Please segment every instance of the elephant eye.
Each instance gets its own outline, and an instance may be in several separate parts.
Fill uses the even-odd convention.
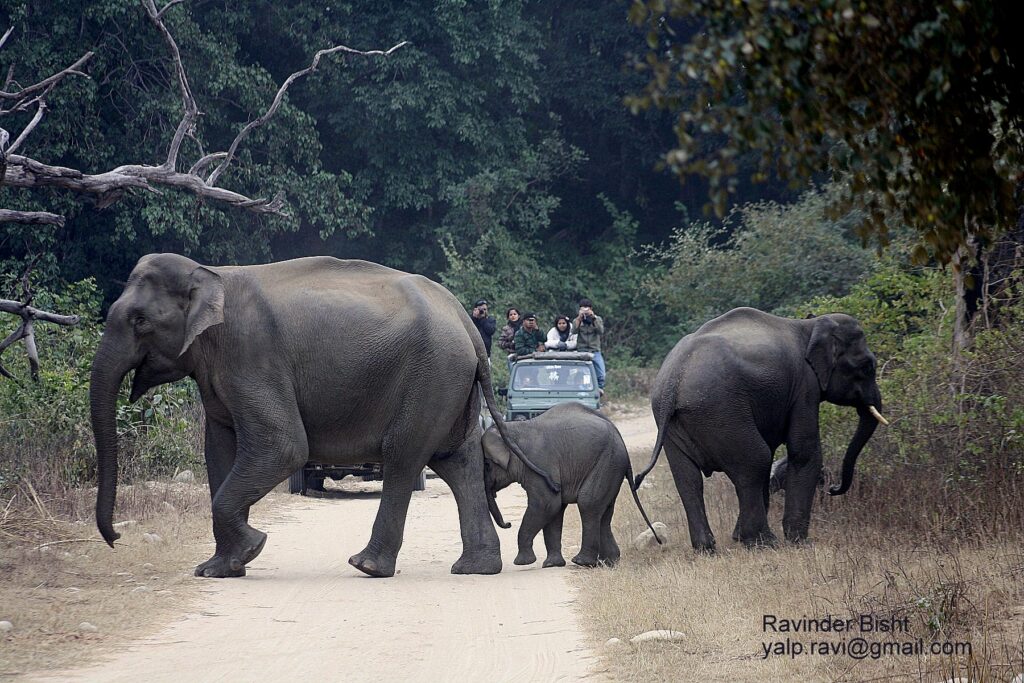
[[[142,316],[138,314],[133,321],[133,327],[136,334],[146,334],[152,330],[152,324]]]

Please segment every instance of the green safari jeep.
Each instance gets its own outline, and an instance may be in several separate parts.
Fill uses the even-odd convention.
[[[565,351],[552,351],[521,356],[515,359],[510,371],[509,388],[499,391],[508,398],[505,420],[526,420],[537,416],[559,403],[575,401],[595,409],[599,408],[600,397],[592,353]]]

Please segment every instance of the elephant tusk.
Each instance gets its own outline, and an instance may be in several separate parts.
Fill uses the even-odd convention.
[[[890,422],[873,406],[869,406],[868,410],[873,417],[879,422],[883,425],[888,426]]]

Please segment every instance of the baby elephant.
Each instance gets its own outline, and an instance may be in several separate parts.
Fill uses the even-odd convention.
[[[561,553],[561,535],[564,511],[568,504],[578,504],[582,522],[582,548],[572,561],[580,566],[612,565],[620,558],[620,552],[611,530],[611,522],[616,498],[624,478],[629,483],[635,501],[649,528],[650,522],[638,499],[626,447],[614,424],[598,412],[579,403],[572,402],[557,405],[531,421],[506,423],[510,436],[534,462],[560,484],[560,492],[553,492],[538,475],[524,467],[517,458],[513,458],[494,426],[484,432],[482,442],[485,459],[485,477],[491,514],[500,527],[509,528],[512,524],[505,523],[496,503],[496,492],[508,486],[514,481],[519,482],[527,492],[528,504],[518,535],[519,552],[513,563],[520,565],[531,564],[537,560],[533,550],[533,542],[538,532],[543,528],[547,557],[542,567],[565,566],[565,561]]]

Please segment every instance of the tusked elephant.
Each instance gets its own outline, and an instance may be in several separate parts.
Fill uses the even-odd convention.
[[[621,554],[610,527],[617,496],[624,478],[629,484],[636,504],[647,524],[651,524],[632,484],[632,471],[627,449],[615,425],[600,413],[577,402],[557,404],[533,420],[510,423],[507,428],[517,444],[562,486],[560,492],[553,492],[538,475],[526,470],[519,461],[513,459],[503,439],[493,426],[484,432],[482,442],[485,459],[485,479],[491,513],[500,527],[509,528],[497,506],[495,494],[515,481],[520,483],[527,492],[528,504],[518,534],[519,552],[513,563],[525,566],[537,561],[532,546],[537,533],[543,528],[547,556],[542,567],[565,566],[561,550],[561,536],[564,512],[568,504],[577,503],[582,523],[581,551],[571,560],[580,566],[615,565]],[[651,527],[658,544],[663,542]]]
[[[881,415],[882,399],[876,380],[876,362],[858,322],[846,314],[832,314],[800,320],[782,318],[750,308],[737,308],[711,321],[681,339],[665,359],[652,387],[651,401],[658,432],[651,463],[636,477],[636,486],[654,466],[663,446],[686,513],[692,546],[699,551],[713,551],[716,543],[706,517],[702,477],[722,470],[734,484],[739,502],[739,514],[734,536],[748,547],[761,544],[772,545],[777,541],[768,526],[767,515],[772,457],[779,445],[786,443],[784,531],[786,539],[799,543],[807,536],[815,489],[821,475],[822,459],[819,432],[819,405],[823,401],[856,408],[860,421],[844,456],[841,482],[828,490],[831,495],[842,495],[850,487],[857,457],[879,423],[888,424]]]
[[[139,260],[118,300],[110,308],[91,372],[90,403],[98,461],[97,526],[109,545],[119,537],[112,526],[117,474],[116,396],[123,377],[134,369],[130,400],[135,401],[151,387],[189,377],[197,383],[206,415],[205,454],[211,495],[215,554],[196,568],[195,575],[211,577],[244,576],[245,566],[261,552],[267,535],[248,525],[249,508],[310,458],[329,464],[381,463],[385,481],[369,544],[348,562],[370,576],[393,576],[414,483],[427,464],[450,486],[458,505],[463,551],[451,572],[489,574],[501,571],[499,542],[488,513],[478,419],[481,391],[500,432],[505,430],[493,397],[488,362],[480,336],[454,295],[433,281],[366,262],[314,257],[256,266],[208,267],[176,254],[151,254]]]

